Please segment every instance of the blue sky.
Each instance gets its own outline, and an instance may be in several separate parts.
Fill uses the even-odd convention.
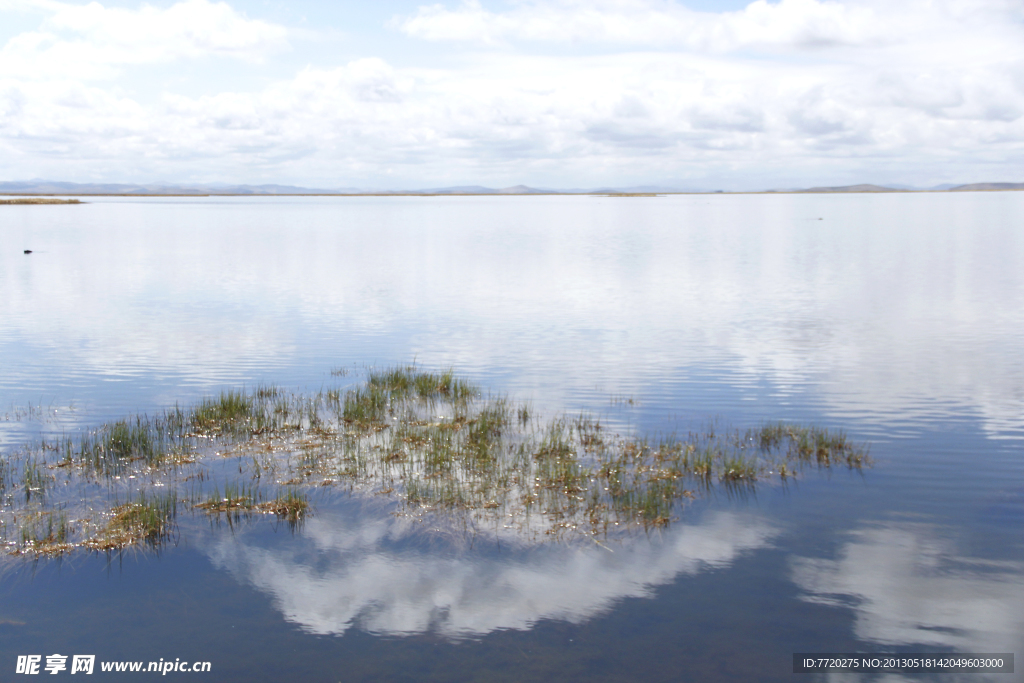
[[[654,184],[705,189],[741,190],[874,182],[928,186],[945,182],[1024,181],[1024,5],[1017,0],[756,0],[504,0],[367,2],[165,0],[143,4],[127,1],[0,0],[0,179],[44,178],[85,182],[216,182],[397,189],[467,184],[501,187],[518,184],[560,188]]]

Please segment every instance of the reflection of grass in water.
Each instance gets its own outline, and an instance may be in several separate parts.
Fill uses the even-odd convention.
[[[56,421],[59,417],[60,412],[70,412],[74,410],[73,406],[60,407],[58,408],[51,405],[44,407],[40,404],[35,404],[29,403],[25,405],[16,405],[12,404],[4,413],[0,413],[0,422],[26,422],[30,421],[43,422],[51,422]]]
[[[868,463],[865,450],[850,443],[843,433],[776,422],[743,432],[714,429],[656,439],[614,434],[591,415],[539,417],[527,406],[502,397],[487,397],[452,371],[428,372],[408,365],[368,372],[364,384],[348,390],[331,389],[312,395],[292,395],[272,387],[224,392],[185,409],[176,406],[155,418],[135,417],[111,423],[77,439],[67,438],[43,447],[63,455],[57,465],[70,481],[95,478],[125,482],[141,474],[173,484],[189,480],[195,507],[212,515],[245,516],[271,512],[294,525],[310,510],[305,489],[330,485],[397,496],[404,514],[452,515],[477,528],[483,523],[535,535],[607,534],[618,528],[667,526],[694,492],[720,485],[729,491],[751,490],[760,480],[794,477],[807,466],[860,468]],[[105,532],[76,542],[89,547],[110,547],[130,538],[156,544],[166,539],[167,501],[140,496],[138,501],[114,507]],[[223,462],[222,455],[238,456],[238,472],[219,488],[206,483],[205,464]],[[26,491],[46,488],[46,466],[32,458],[21,464]],[[283,487],[287,492],[267,500],[262,492]]]

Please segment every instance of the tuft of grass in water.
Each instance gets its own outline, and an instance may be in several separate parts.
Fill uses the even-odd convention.
[[[22,487],[24,491],[26,504],[34,497],[38,498],[44,498],[47,486],[52,479],[45,471],[45,464],[41,465],[34,457],[24,463],[22,469]]]
[[[284,520],[294,529],[309,514],[310,505],[304,493],[293,490],[289,490],[271,500],[261,503],[257,508],[262,511],[275,514],[279,518]]]
[[[155,424],[147,418],[138,416],[133,418],[113,422],[103,426],[93,434],[82,437],[76,445],[69,439],[65,439],[56,448],[64,453],[63,467],[77,464],[107,475],[116,476],[130,468],[134,463],[141,462],[150,467],[160,467],[168,454],[167,437],[160,424]]]
[[[194,430],[202,434],[212,434],[251,431],[258,431],[267,426],[267,420],[262,407],[265,402],[277,396],[276,389],[269,387],[259,387],[252,393],[247,393],[241,390],[224,391],[217,397],[205,399],[192,409],[189,419]]]
[[[17,554],[55,555],[69,552],[74,547],[69,541],[71,527],[66,512],[62,510],[54,510],[27,515],[20,529],[20,544],[16,550]]]
[[[294,526],[308,514],[309,505],[307,496],[302,492],[291,489],[269,500],[263,500],[260,492],[252,485],[226,483],[222,495],[217,486],[206,501],[192,506],[211,514],[227,513],[229,517],[237,518],[257,513],[272,513]]]
[[[136,499],[113,507],[110,518],[106,526],[99,535],[84,542],[84,546],[101,550],[119,549],[141,542],[155,547],[167,541],[173,536],[175,519],[177,515],[177,499],[174,492],[161,495],[150,495],[140,492]]]
[[[369,386],[365,388],[357,388],[346,393],[343,400],[343,418],[345,422],[363,428],[371,427],[382,423],[387,414],[389,403],[389,396],[387,391],[379,387]]]
[[[371,370],[368,374],[365,384],[369,388],[378,390],[386,394],[391,401],[399,401],[410,397],[431,398],[440,395],[451,395],[453,384],[457,385],[461,380],[456,379],[453,372],[439,373],[422,372],[417,370],[415,366],[409,365],[380,370]]]
[[[758,443],[762,451],[769,452],[786,447],[788,456],[792,459],[807,463],[812,462],[827,468],[838,464],[857,469],[869,462],[866,451],[851,444],[844,432],[815,427],[800,426],[777,422],[767,424],[754,432],[749,433],[748,439]]]
[[[195,508],[204,510],[211,513],[244,511],[251,510],[255,507],[259,499],[258,493],[252,485],[229,483],[225,483],[223,496],[216,485],[207,501],[194,505]]]
[[[746,458],[742,455],[737,454],[723,458],[720,480],[731,482],[747,481],[751,482],[757,480],[758,470],[755,460]]]
[[[347,391],[342,401],[342,415],[344,422],[364,431],[383,428],[386,418],[397,416],[403,404],[411,401],[426,403],[444,401],[457,410],[479,393],[473,385],[455,376],[453,369],[438,373],[421,371],[414,366],[409,365],[382,370],[369,371],[364,386]]]

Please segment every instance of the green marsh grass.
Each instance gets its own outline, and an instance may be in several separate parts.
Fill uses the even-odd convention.
[[[83,542],[83,546],[98,550],[121,549],[141,542],[153,547],[159,546],[171,539],[174,535],[178,501],[174,492],[159,494],[146,494],[140,491],[135,498],[122,504],[115,504],[110,511],[108,522],[98,535]]]
[[[216,485],[213,491],[205,502],[197,504],[193,507],[210,512],[225,512],[244,511],[253,509],[259,501],[259,491],[252,485],[243,483],[225,483],[223,496]]]
[[[251,515],[270,512],[294,525],[309,513],[308,493],[317,487],[339,487],[356,495],[391,496],[398,514],[448,519],[460,528],[509,528],[536,538],[605,535],[632,528],[664,527],[679,517],[687,500],[719,485],[730,491],[752,490],[759,482],[787,480],[810,468],[842,467],[858,470],[871,464],[865,448],[852,444],[843,432],[774,422],[742,432],[711,425],[701,431],[655,438],[614,434],[593,414],[540,416],[529,405],[501,396],[488,396],[449,369],[435,372],[404,365],[366,372],[365,382],[347,389],[328,388],[313,394],[293,394],[270,386],[223,392],[189,407],[176,406],[155,417],[130,417],[46,446],[61,458],[53,468],[31,456],[20,468],[26,506],[50,504],[46,492],[56,470],[68,482],[83,480],[101,482],[159,482],[170,489],[187,484],[193,509],[211,515]],[[107,503],[108,524],[83,524],[72,542],[91,548],[116,547],[133,539],[155,545],[164,542],[178,510],[167,497],[140,493],[128,504]],[[10,467],[5,464],[0,481],[13,481]],[[263,491],[280,492],[266,499]]]
[[[310,513],[310,506],[307,493],[290,488],[281,492],[273,498],[265,500],[260,490],[254,485],[226,483],[222,495],[217,486],[207,500],[192,506],[211,515],[224,514],[229,521],[252,517],[257,514],[272,514],[284,521],[294,530]]]
[[[38,499],[44,498],[47,487],[51,480],[50,476],[46,471],[45,463],[38,462],[34,456],[23,464],[22,471],[22,486],[25,496],[26,504],[34,497]]]
[[[71,525],[65,510],[50,510],[26,514],[20,528],[20,544],[15,547],[15,554],[57,555],[70,551],[73,547],[69,542]]]
[[[13,484],[13,469],[5,457],[0,457],[0,506],[6,493],[11,488]]]
[[[271,513],[284,520],[293,527],[309,514],[310,506],[307,496],[302,492],[290,489],[274,498],[259,504],[256,508],[263,512]]]

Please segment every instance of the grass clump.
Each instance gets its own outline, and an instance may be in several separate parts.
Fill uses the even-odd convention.
[[[31,198],[0,199],[0,205],[18,205],[71,204],[78,204],[83,203],[77,199],[42,198],[36,197]]]
[[[66,512],[62,510],[43,511],[27,514],[20,528],[20,544],[16,550],[16,554],[56,555],[68,552],[75,547],[70,543],[71,527]]]
[[[223,496],[216,486],[207,501],[195,505],[194,507],[211,513],[248,511],[254,508],[258,500],[258,492],[251,485],[231,483],[226,483],[224,489]]]
[[[383,370],[369,371],[365,386],[378,389],[386,393],[393,402],[409,398],[430,399],[442,398],[452,401],[462,401],[474,396],[479,392],[473,385],[457,377],[452,368],[442,372],[421,371],[415,365],[406,365]]]
[[[271,500],[261,503],[256,507],[261,511],[273,514],[289,523],[293,528],[309,514],[310,506],[308,499],[303,493],[293,490],[289,490]]]
[[[258,387],[254,392],[248,393],[242,390],[233,390],[221,392],[219,396],[205,399],[191,410],[190,422],[193,429],[202,435],[259,431],[270,425],[263,408],[267,402],[277,397],[277,390],[271,387]]]
[[[722,465],[721,480],[733,483],[743,481],[751,482],[756,481],[758,474],[757,462],[740,455],[733,455],[724,457]]]
[[[38,462],[35,458],[31,458],[24,463],[22,469],[22,486],[25,496],[26,503],[30,502],[33,497],[40,499],[44,497],[47,487],[52,478],[45,472],[45,465]]]
[[[806,463],[815,463],[821,466],[845,465],[850,468],[858,468],[868,463],[867,451],[854,446],[843,431],[833,431],[817,427],[800,426],[777,422],[764,425],[760,429],[750,433],[750,440],[759,444],[762,451],[769,452],[785,447],[790,458]]]
[[[138,416],[130,419],[116,421],[103,426],[94,433],[83,436],[76,443],[70,439],[65,439],[54,448],[65,455],[61,467],[81,466],[102,474],[112,476],[120,475],[139,462],[148,467],[161,467],[170,450],[168,436],[160,422],[155,423],[146,417]]]
[[[173,492],[162,495],[150,495],[140,492],[136,499],[113,507],[108,523],[99,535],[84,542],[85,547],[103,550],[118,549],[142,542],[154,547],[168,541],[173,535],[175,527],[174,523],[177,515],[177,498]]]
[[[411,365],[381,370],[370,370],[363,386],[347,391],[343,399],[342,417],[348,425],[364,431],[383,428],[387,418],[401,415],[404,408],[410,408],[410,403],[433,405],[440,401],[447,403],[454,409],[465,408],[468,401],[479,393],[475,386],[455,376],[454,371],[434,372],[422,371]]]
[[[51,447],[64,454],[57,466],[69,482],[81,472],[122,480],[163,477],[168,486],[189,482],[192,508],[212,516],[225,515],[230,519],[270,513],[294,526],[309,514],[308,490],[318,486],[343,486],[354,493],[395,496],[399,514],[445,516],[466,528],[510,528],[538,536],[606,535],[618,529],[663,527],[675,520],[688,499],[719,486],[731,493],[753,490],[760,482],[798,477],[805,469],[843,467],[858,470],[871,464],[865,449],[852,443],[843,432],[777,422],[741,432],[710,426],[700,431],[657,438],[613,433],[592,414],[540,416],[527,404],[482,394],[475,386],[448,370],[435,372],[407,365],[368,371],[364,383],[349,389],[330,388],[311,395],[291,394],[272,387],[221,392],[188,408],[175,407],[155,418],[135,417],[113,422],[79,438],[63,440]],[[116,548],[143,541],[154,547],[170,538],[178,508],[173,496],[143,496],[112,506],[99,533],[79,544],[96,549]],[[21,514],[24,548],[50,538],[50,527],[36,527],[26,510],[46,504],[54,476],[33,455],[16,471],[0,460],[0,490],[19,481],[25,493]],[[207,465],[218,467],[215,484]],[[281,486],[274,499],[263,495]],[[56,517],[55,543],[62,529]]]
[[[194,508],[199,509],[211,514],[225,513],[236,518],[255,513],[265,513],[274,514],[294,524],[307,515],[310,507],[307,496],[301,492],[291,489],[269,500],[264,500],[259,490],[252,485],[226,483],[223,496],[216,486],[207,501],[194,505]]]
[[[387,414],[390,403],[388,392],[383,388],[370,385],[366,387],[350,391],[344,396],[343,411],[342,415],[345,422],[358,427],[367,428],[379,425],[383,422]]]

